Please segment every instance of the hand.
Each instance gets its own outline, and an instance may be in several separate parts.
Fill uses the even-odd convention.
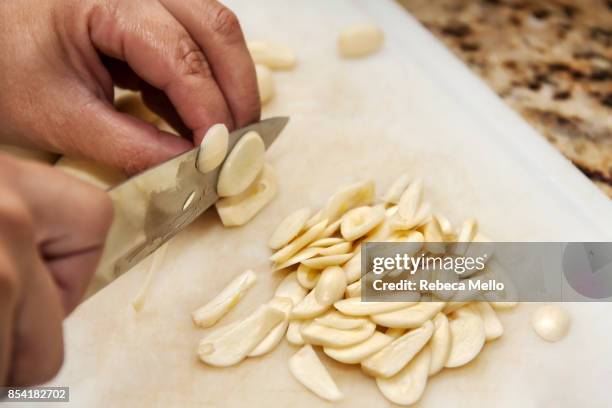
[[[112,206],[109,196],[103,191],[47,166],[14,159],[0,153],[0,385],[28,386],[49,380],[58,371],[63,359],[62,319],[78,304],[96,267],[112,217]]]
[[[208,127],[216,123],[224,123],[231,129],[259,120],[260,108],[254,66],[246,47],[240,26],[234,14],[215,0],[9,0],[0,2],[0,90],[0,138],[3,142],[44,149],[76,157],[87,158],[134,173],[182,152],[192,146],[191,142],[158,130],[152,126],[113,109],[113,83],[142,91],[145,104],[172,124],[188,129],[195,143],[199,143]]]

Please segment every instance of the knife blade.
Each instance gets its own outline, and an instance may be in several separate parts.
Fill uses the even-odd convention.
[[[112,200],[114,211],[114,218],[106,240],[103,254],[88,290],[88,295],[93,294],[141,261],[188,225],[219,199],[216,193],[217,180],[222,164],[208,173],[201,173],[196,167],[201,148],[197,147],[139,174],[112,188],[108,192]],[[242,136],[251,131],[257,131],[262,138],[267,150],[288,123],[289,117],[277,117],[267,119],[234,131],[229,134],[228,153]]]

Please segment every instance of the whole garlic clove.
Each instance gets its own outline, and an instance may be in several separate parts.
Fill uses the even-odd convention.
[[[224,160],[227,154],[229,138],[229,132],[227,128],[224,124],[215,124],[209,128],[201,142],[196,166],[199,172],[207,173],[217,168]]]
[[[268,242],[268,246],[273,249],[278,249],[289,243],[292,240],[302,231],[311,213],[311,208],[305,207],[295,211],[282,220],[272,234]]]
[[[463,307],[455,312],[449,318],[451,337],[451,350],[445,366],[451,368],[463,366],[473,360],[481,351],[486,339],[484,323],[478,312],[469,307]]]
[[[217,194],[221,197],[235,196],[245,191],[254,181],[263,168],[264,164],[265,145],[259,134],[255,131],[251,131],[240,138],[228,155],[219,173],[217,187]]]
[[[289,360],[289,369],[291,373],[298,381],[315,394],[324,399],[330,401],[338,401],[342,399],[343,395],[331,377],[329,373],[318,357],[313,349],[311,345],[305,345],[294,355]]]
[[[360,23],[362,24],[354,24],[347,27],[342,30],[338,38],[338,48],[341,55],[345,58],[357,58],[366,56],[379,50],[384,42],[384,34],[379,28],[373,25]]]
[[[431,354],[429,347],[425,346],[399,373],[389,378],[376,378],[377,385],[382,394],[390,401],[395,404],[407,406],[415,403],[420,400],[425,390],[428,379],[428,371],[430,364]]]
[[[565,310],[556,305],[545,305],[538,308],[532,317],[532,326],[535,332],[543,339],[550,342],[555,342],[560,340],[566,335],[569,330],[570,324],[570,320],[569,316]]]

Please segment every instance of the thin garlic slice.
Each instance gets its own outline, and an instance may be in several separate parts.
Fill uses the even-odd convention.
[[[325,238],[319,239],[309,244],[310,247],[314,247],[325,248],[332,247],[338,244],[347,242],[342,238],[338,237],[327,237],[329,238]]]
[[[317,269],[322,269],[331,266],[335,266],[340,265],[348,261],[353,255],[350,252],[349,254],[335,255],[323,256],[311,258],[306,260],[302,261],[303,264],[309,267]]]
[[[321,238],[326,238],[330,237],[336,233],[339,229],[341,224],[342,219],[339,219],[334,222],[328,225],[321,235]]]
[[[458,310],[450,317],[451,349],[449,356],[445,366],[451,368],[463,366],[473,360],[480,352],[484,344],[486,339],[484,323],[478,312],[469,307],[465,307]]]
[[[323,350],[326,355],[337,361],[347,364],[357,364],[379,351],[393,341],[392,337],[380,332],[375,332],[372,336],[363,342],[350,346],[338,348],[334,347],[324,347]]]
[[[289,243],[292,240],[302,231],[311,213],[311,208],[305,207],[295,211],[282,220],[272,234],[268,242],[268,246],[273,249],[278,249]],[[319,244],[314,246],[320,246]]]
[[[431,376],[436,374],[444,368],[451,350],[451,338],[449,322],[445,314],[441,313],[438,313],[433,320],[434,328],[434,332],[430,340],[429,345],[431,348],[431,359],[429,369],[429,375]]]
[[[425,347],[398,373],[390,378],[376,378],[377,385],[382,394],[390,401],[395,404],[407,406],[415,403],[420,400],[425,390],[428,379],[428,370],[430,365],[431,355],[430,347]]]
[[[289,322],[289,318],[293,303],[290,298],[284,297],[274,297],[268,304],[280,310],[284,313],[284,317],[282,321],[275,326],[268,334],[248,355],[248,357],[257,357],[268,353],[274,349],[280,342],[285,335]]]
[[[446,250],[446,246],[444,242],[444,238],[440,224],[436,218],[432,218],[423,228],[424,241],[425,239],[424,248],[432,254],[444,254]]]
[[[356,298],[361,296],[361,280],[357,280],[359,281],[354,282],[347,286],[345,293],[345,297],[348,298]]]
[[[260,101],[262,105],[268,102],[274,97],[275,91],[274,79],[270,70],[267,66],[260,64],[255,64],[257,83],[259,94]]]
[[[158,269],[160,269],[165,259],[166,254],[169,243],[167,242],[152,254],[152,261],[147,271],[147,274],[144,283],[134,299],[132,301],[132,306],[135,311],[138,312],[141,310],[144,305],[145,300],[149,292],[153,276]]]
[[[406,220],[414,219],[422,199],[423,183],[421,179],[417,179],[409,184],[409,185],[402,194],[399,201],[397,214],[401,219]]]
[[[415,305],[418,301],[408,302],[363,302],[360,298],[352,297],[352,298],[340,300],[334,303],[335,308],[347,315],[356,316],[363,316],[372,315],[395,311],[400,309],[404,309],[411,306]]]
[[[266,164],[251,186],[245,191],[240,194],[230,197],[223,198],[217,201],[216,208],[220,218],[224,226],[241,226],[248,222],[264,208],[275,196],[277,192],[277,183],[275,173],[273,168]]]
[[[238,195],[246,190],[251,185],[263,168],[264,164],[265,145],[260,135],[256,131],[251,131],[240,138],[228,155],[219,173],[217,188],[217,192],[220,197],[226,197]]]
[[[360,343],[366,340],[373,335],[376,325],[370,321],[366,321],[366,323],[358,328],[345,330],[333,328],[319,324],[314,321],[301,327],[301,334],[305,342],[315,345],[319,345],[329,347],[345,347]]]
[[[294,51],[283,45],[260,41],[248,41],[247,44],[248,49],[255,64],[259,64],[264,65],[271,69],[294,69],[297,60]]]
[[[353,283],[361,278],[361,251],[359,248],[343,266],[348,283]]]
[[[400,328],[413,328],[418,327],[434,317],[437,313],[441,311],[445,304],[445,302],[421,302],[417,304],[406,308],[385,313],[375,314],[370,317],[376,323],[385,327]]]
[[[321,248],[318,255],[324,256],[339,255],[343,255],[351,252],[352,246],[351,242],[343,242],[330,246],[326,248]]]
[[[294,265],[298,264],[308,259],[310,259],[318,255],[320,248],[309,247],[305,248],[296,254],[291,257],[291,258],[280,264],[275,265],[274,270],[280,270],[288,267]]]
[[[309,292],[305,298],[292,309],[291,316],[292,319],[308,319],[313,318],[322,314],[328,310],[330,306],[321,304],[316,300],[314,291]]]
[[[321,276],[313,290],[317,303],[327,306],[331,306],[335,302],[342,298],[347,285],[345,275],[343,269],[337,266],[330,266],[321,272]]]
[[[563,309],[556,305],[545,305],[538,308],[533,315],[531,320],[534,331],[543,339],[550,342],[555,342],[561,340],[568,333],[570,326],[570,319],[568,313]]]
[[[393,183],[385,193],[382,198],[383,201],[388,204],[398,204],[403,193],[406,189],[410,183],[410,177],[408,173],[404,173],[393,182]]]
[[[486,341],[491,341],[496,339],[502,336],[504,330],[502,325],[497,315],[493,309],[487,301],[481,301],[472,303],[471,307],[478,311],[484,323],[484,326]]]
[[[296,238],[284,247],[275,253],[269,259],[276,264],[280,264],[286,261],[293,255],[311,243],[319,238],[319,236],[324,230],[327,224],[327,220],[323,220],[310,228],[301,235]]]
[[[443,215],[438,213],[438,214],[434,215],[434,217],[437,221],[440,226],[441,230],[446,241],[451,241],[454,237],[455,233],[451,223],[450,220]]]
[[[368,319],[359,317],[348,316],[341,313],[335,310],[332,310],[321,316],[314,319],[315,323],[332,328],[343,330],[355,329],[360,327],[364,325],[368,322]]]
[[[348,186],[337,192],[329,199],[321,214],[321,219],[327,219],[331,224],[337,220],[347,211],[360,206],[369,205],[374,201],[375,195],[375,183],[371,180],[366,180]]]
[[[308,291],[302,287],[297,278],[297,272],[291,272],[283,279],[275,291],[274,294],[275,297],[285,297],[291,299],[293,305],[297,304],[307,295]]]
[[[306,345],[289,359],[289,369],[292,375],[303,385],[318,396],[329,401],[338,401],[342,399],[343,395],[322,363],[313,349],[311,345]]]
[[[309,290],[314,288],[318,282],[321,275],[321,271],[316,269],[310,268],[303,264],[299,264],[297,271],[297,278],[300,285],[304,288]]]
[[[217,168],[224,160],[227,154],[229,138],[229,132],[226,126],[222,123],[213,125],[209,128],[201,142],[197,162],[197,167],[198,171],[205,173],[209,172]]]
[[[431,205],[428,203],[422,203],[418,208],[414,216],[410,218],[402,218],[398,213],[393,216],[390,220],[390,227],[395,230],[409,230],[420,227],[425,224],[430,220],[431,216]]]
[[[381,223],[385,217],[385,208],[381,205],[372,207],[364,206],[355,208],[347,212],[342,218],[340,229],[343,238],[349,241],[355,240],[365,235]]]
[[[204,328],[210,327],[217,323],[219,319],[229,312],[242,298],[250,287],[256,282],[256,275],[252,270],[248,270],[234,278],[215,298],[196,310],[192,314],[192,318],[195,325]]]
[[[271,305],[262,305],[250,316],[243,320],[232,325],[228,328],[223,327],[218,329],[220,334],[211,333],[200,342],[198,349],[198,354],[201,361],[209,365],[221,367],[230,366],[238,363],[244,359],[268,334],[272,329],[284,319],[285,313],[278,308]]]
[[[463,223],[461,228],[457,236],[457,242],[452,252],[456,255],[464,256],[469,244],[474,238],[477,232],[477,225],[475,219],[468,219]]]
[[[434,325],[431,321],[427,321],[424,325],[416,329],[410,331],[393,341],[378,352],[362,362],[361,365],[365,372],[376,377],[389,378],[400,372],[427,343],[433,334]],[[426,372],[427,373],[429,369],[429,361]]]
[[[300,320],[290,320],[287,330],[286,334],[286,338],[289,343],[295,346],[300,346],[304,344],[304,341],[301,335],[301,327],[304,321]]]

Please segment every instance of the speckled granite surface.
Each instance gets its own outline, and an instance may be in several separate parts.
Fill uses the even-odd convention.
[[[596,184],[612,198],[612,0],[403,0],[397,0],[427,27],[476,72],[512,107],[516,110]]]

